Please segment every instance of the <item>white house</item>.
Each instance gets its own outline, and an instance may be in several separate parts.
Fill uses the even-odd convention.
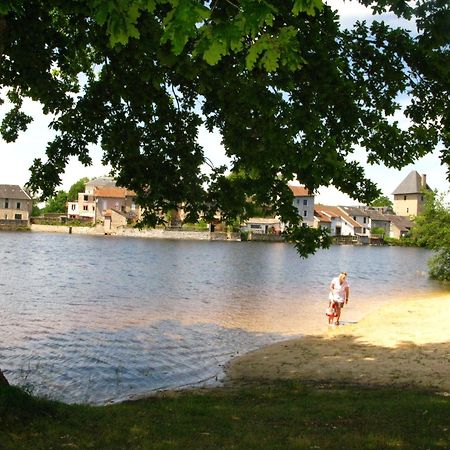
[[[289,185],[294,197],[293,204],[298,209],[298,214],[302,219],[302,223],[310,227],[314,227],[314,195],[307,189],[303,186],[297,186]]]
[[[317,218],[322,218],[319,220],[316,219],[316,226],[318,225],[322,226],[320,222],[325,223],[324,217],[330,220],[329,228],[331,236],[355,236],[362,231],[363,226],[345,212],[345,210],[337,206],[322,205],[318,204],[315,208],[315,213]]]

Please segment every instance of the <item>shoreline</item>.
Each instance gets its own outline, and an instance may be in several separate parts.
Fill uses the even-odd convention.
[[[377,310],[363,317],[359,322],[336,327],[330,327],[323,334],[305,335],[304,337],[276,343],[241,356],[230,361],[225,368],[226,376],[225,385],[236,386],[248,383],[291,379],[316,384],[353,384],[367,386],[410,386],[450,393],[450,293],[442,293],[418,299],[397,300],[382,306]]]

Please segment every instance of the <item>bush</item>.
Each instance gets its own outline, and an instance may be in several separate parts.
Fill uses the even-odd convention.
[[[446,284],[450,284],[450,252],[443,249],[431,258],[428,262],[429,270],[429,274],[431,278]]]

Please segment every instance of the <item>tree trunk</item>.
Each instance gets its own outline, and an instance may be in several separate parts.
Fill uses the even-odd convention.
[[[9,385],[8,381],[7,380],[3,374],[1,370],[0,371],[0,385]]]

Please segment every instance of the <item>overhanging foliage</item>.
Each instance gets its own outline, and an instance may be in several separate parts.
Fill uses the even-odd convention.
[[[191,222],[202,212],[209,218],[219,209],[225,219],[245,215],[245,199],[252,198],[261,205],[272,205],[273,212],[292,225],[289,235],[303,256],[330,242],[324,232],[298,228],[299,221],[287,182],[295,178],[313,192],[320,186],[332,185],[361,202],[369,202],[381,194],[373,182],[366,178],[361,164],[349,161],[356,145],[364,147],[369,162],[399,169],[433,150],[439,142],[448,149],[450,138],[449,82],[450,78],[450,8],[447,0],[417,1],[414,7],[404,0],[358,0],[379,12],[390,10],[399,17],[416,19],[419,34],[382,23],[359,23],[350,31],[341,30],[337,13],[319,0],[249,0],[235,1],[161,0],[13,0],[0,4],[0,85],[12,106],[0,128],[4,140],[13,141],[31,120],[20,110],[24,97],[41,102],[44,112],[54,116],[51,126],[57,135],[47,146],[45,159],[35,159],[29,186],[46,197],[54,193],[70,156],[75,156],[84,164],[91,164],[88,147],[99,143],[120,184],[136,191],[139,203],[146,208],[145,221],[153,226],[169,211],[183,203]],[[226,179],[224,167],[215,168],[208,177],[200,169],[205,160],[203,149],[196,140],[201,125],[221,133],[226,152],[232,161],[232,172],[246,175],[233,183]],[[412,98],[405,111],[411,125],[403,130],[393,117],[401,109],[399,94]],[[442,163],[450,163],[449,151],[442,151]]]

